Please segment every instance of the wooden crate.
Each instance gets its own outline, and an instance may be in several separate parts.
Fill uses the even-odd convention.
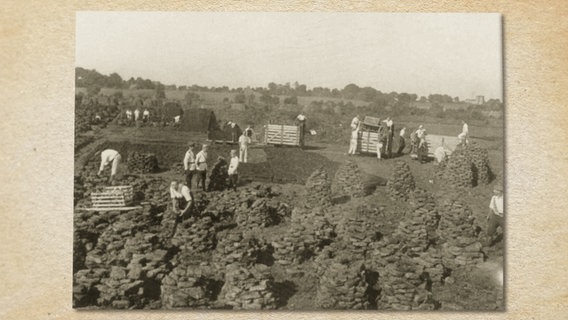
[[[265,143],[268,144],[281,145],[300,146],[300,126],[285,125],[267,124],[265,131]]]
[[[376,154],[377,152],[376,146],[379,140],[379,134],[376,132],[364,131],[360,132],[358,147],[359,145],[359,151],[362,153],[372,153]]]
[[[104,187],[102,191],[98,192],[91,193],[91,200],[93,208],[108,208],[123,207],[127,206],[132,203],[133,195],[133,190],[132,186],[115,186],[111,187]]]
[[[445,144],[448,149],[452,152],[454,151],[456,147],[460,142],[457,136],[449,136],[439,135],[427,134],[426,136],[426,140],[429,149],[428,154],[431,156],[433,156],[434,151],[439,147]]]

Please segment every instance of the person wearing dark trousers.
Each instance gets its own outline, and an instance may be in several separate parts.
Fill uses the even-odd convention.
[[[399,141],[397,153],[399,156],[402,155],[404,149],[406,145],[405,142],[405,135],[406,129],[405,127],[400,130],[399,139]]]
[[[239,158],[236,150],[231,150],[230,155],[230,160],[228,170],[229,184],[229,188],[232,188],[235,192],[237,188],[238,178],[238,174]]]
[[[201,151],[197,154],[195,159],[196,165],[196,170],[197,178],[196,189],[197,187],[198,189],[201,182],[202,190],[207,192],[206,187],[207,165],[207,154],[208,146],[204,144]]]
[[[194,144],[189,144],[187,152],[186,150],[185,156],[183,162],[186,181],[187,186],[192,189],[192,179],[196,172],[196,167],[195,156],[193,151],[194,149]]]

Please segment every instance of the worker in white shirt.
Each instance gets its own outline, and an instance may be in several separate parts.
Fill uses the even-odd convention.
[[[386,131],[386,148],[385,152],[387,157],[390,158],[392,157],[392,150],[394,134],[394,128],[392,119],[390,117],[386,117],[388,118],[382,121],[386,124],[387,133]]]
[[[399,137],[398,148],[397,153],[399,156],[402,155],[404,149],[406,145],[405,140],[406,127],[404,127],[400,130]]]
[[[352,129],[351,135],[350,144],[348,152],[348,155],[355,155],[357,151],[359,136],[360,121],[359,123],[358,121],[357,125],[353,131]]]
[[[204,144],[201,151],[196,155],[195,162],[196,162],[197,178],[196,187],[199,188],[199,185],[201,181],[202,190],[206,192],[206,186],[207,164],[207,155],[208,145]]]
[[[486,244],[491,247],[495,240],[494,236],[498,227],[504,228],[504,213],[503,188],[501,184],[497,184],[494,188],[494,194],[491,199],[489,207],[490,211],[487,217]]]
[[[194,151],[193,153],[194,148],[194,144],[189,144],[188,149],[185,154],[183,162],[186,181],[187,186],[192,187],[192,179],[196,172],[196,165]]]
[[[350,124],[352,131],[359,129],[358,128],[360,123],[360,119],[359,115],[357,115],[352,119],[351,126]]]
[[[382,153],[386,137],[383,131],[384,131],[381,127],[378,132],[378,139],[376,145],[377,160],[381,160],[381,153]]]
[[[458,139],[459,139],[461,144],[468,144],[468,138],[469,132],[468,125],[463,119],[462,122],[462,132],[458,135]]]
[[[131,110],[129,109],[127,109],[125,113],[126,115],[127,121],[127,123],[129,126],[132,120],[132,117],[133,115]]]
[[[231,150],[230,155],[230,160],[228,170],[229,184],[229,188],[233,188],[233,190],[237,191],[238,175],[239,158],[237,155],[237,151],[235,150]]]
[[[248,146],[250,143],[251,139],[247,136],[246,131],[244,131],[238,140],[239,144],[239,156],[240,162],[247,163],[248,161]]]
[[[305,132],[306,128],[306,123],[307,117],[302,113],[300,113],[296,118],[297,121],[300,128],[300,146],[303,147],[304,145]]]
[[[137,122],[139,120],[140,112],[139,108],[136,108],[134,112],[134,121]]]
[[[146,108],[143,113],[143,122],[145,122],[149,121],[150,113],[148,109]]]
[[[191,194],[190,188],[182,182],[172,181],[170,188],[170,194],[172,201],[172,207],[174,212],[181,216],[182,216],[189,212],[191,209],[193,201]]]
[[[97,174],[98,176],[102,176],[101,175],[106,166],[110,164],[112,161],[111,174],[109,180],[109,182],[113,180],[117,172],[118,168],[118,166],[121,160],[121,156],[118,151],[111,149],[107,149],[101,152],[101,162],[99,170]]]

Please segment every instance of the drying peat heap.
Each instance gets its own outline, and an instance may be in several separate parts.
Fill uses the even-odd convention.
[[[488,184],[492,178],[492,172],[489,163],[488,153],[487,149],[482,148],[474,143],[472,143],[464,147],[458,147],[452,154],[449,159],[444,161],[438,165],[436,172],[437,177],[442,179],[447,186],[453,189],[464,190],[479,185]]]
[[[404,161],[400,160],[396,160],[395,165],[394,171],[392,176],[387,182],[387,187],[388,193],[391,199],[396,200],[401,200],[405,201],[408,200],[409,194],[414,190],[415,186],[415,181],[410,169],[409,165]]]
[[[332,189],[334,194],[338,196],[348,196],[352,198],[356,198],[363,197],[365,194],[362,175],[360,170],[357,164],[353,160],[349,160],[337,170],[333,183]]]
[[[432,283],[441,286],[452,270],[464,270],[484,260],[469,207],[455,200],[438,204],[432,194],[415,187],[413,177],[406,162],[396,162],[395,173],[384,190],[407,208],[394,221],[384,218],[395,216],[393,209],[377,207],[374,196],[352,199],[348,202],[334,205],[331,201],[331,184],[325,170],[319,169],[311,174],[303,190],[297,192],[276,185],[253,184],[229,191],[198,192],[194,197],[194,209],[186,216],[181,218],[170,208],[169,182],[156,176],[135,174],[122,177],[119,182],[133,186],[136,201],[144,201],[142,208],[130,211],[76,211],[74,218],[74,271],[73,303],[75,307],[135,309],[139,308],[256,309],[274,309],[287,306],[286,290],[281,290],[284,281],[293,283],[296,288],[309,286],[310,294],[304,293],[312,308],[339,309],[430,310],[441,307],[432,289]],[[75,179],[75,194],[77,206],[88,206],[88,195],[106,180],[96,177],[97,163],[88,163],[85,170],[79,172]],[[342,170],[351,175],[359,169],[347,163]],[[352,189],[339,188],[353,197],[360,195]],[[297,203],[286,202],[282,199],[298,199],[297,195],[305,197]],[[343,173],[336,175],[337,184],[344,177]]]
[[[327,206],[331,205],[331,184],[329,180],[328,174],[326,170],[322,168],[319,168],[312,173],[307,180],[305,186],[306,191],[304,199],[306,207],[311,208],[322,206]]]
[[[142,153],[134,152],[129,154],[127,164],[129,172],[138,174],[147,173],[153,173],[157,172],[158,168],[158,161],[156,155],[151,153]]]

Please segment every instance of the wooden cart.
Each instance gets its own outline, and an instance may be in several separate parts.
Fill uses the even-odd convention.
[[[264,140],[265,144],[297,146],[301,146],[301,134],[299,126],[287,125],[268,124],[265,128]]]

